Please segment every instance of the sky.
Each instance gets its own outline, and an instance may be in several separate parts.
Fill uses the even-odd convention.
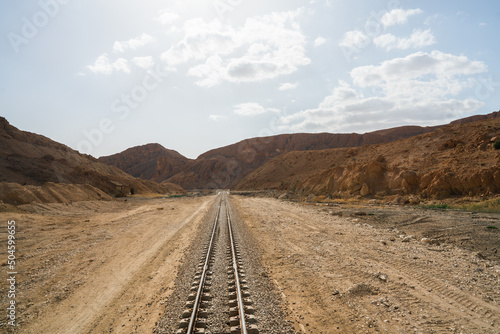
[[[432,126],[476,114],[486,114],[500,109],[500,5],[499,1],[330,0],[192,0],[172,1],[66,0],[12,1],[0,0],[0,115],[22,130],[38,133],[95,157],[110,155],[138,145],[157,143],[193,159],[205,151],[237,142],[246,138],[304,132],[361,133],[403,125]]]

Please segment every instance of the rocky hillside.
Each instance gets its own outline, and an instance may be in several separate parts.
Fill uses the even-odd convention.
[[[11,193],[19,191],[19,187],[13,187],[12,183],[28,186],[42,186],[47,182],[67,184],[90,185],[100,190],[96,197],[102,196],[101,191],[105,194],[116,194],[122,187],[124,192],[128,192],[132,187],[137,193],[156,192],[161,193],[183,191],[179,186],[170,184],[161,184],[136,178],[115,167],[103,163],[88,155],[84,155],[50,139],[37,134],[22,131],[9,124],[5,118],[0,117],[0,182],[11,183],[2,185],[3,201],[8,201],[5,194],[9,188]],[[81,191],[88,193],[90,188],[85,186]],[[57,189],[52,186],[44,189]],[[41,198],[50,198],[42,194]]]
[[[279,156],[252,172],[237,185],[236,189],[275,189],[303,194],[324,195],[334,197],[402,195],[415,195],[425,198],[442,198],[452,196],[474,196],[500,194],[500,150],[493,149],[493,142],[500,139],[500,111],[480,118],[481,120],[470,123],[474,118],[464,121],[459,121],[426,134],[388,143],[360,147],[301,152],[290,152]]]
[[[206,152],[193,161],[187,163],[181,172],[167,179],[170,182],[178,184],[186,189],[223,188],[231,188],[239,182],[248,174],[271,159],[284,153],[295,151],[317,150],[342,147],[356,147],[364,145],[387,142],[433,131],[433,127],[408,126],[392,129],[386,132],[380,131],[363,134],[332,134],[328,133],[312,134],[286,134],[268,137],[247,139],[231,145]]]
[[[146,145],[133,147],[119,153],[109,156],[102,157],[97,160],[119,168],[133,176],[148,180],[154,180],[163,181],[180,172],[183,168],[190,160],[176,151],[167,149],[159,144],[148,144]]]

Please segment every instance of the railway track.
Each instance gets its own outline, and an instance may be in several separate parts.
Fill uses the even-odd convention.
[[[211,293],[213,287],[212,283],[215,276],[227,275],[227,293],[228,297],[224,311],[227,315],[226,324],[219,324],[218,328],[225,327],[227,333],[236,334],[259,334],[258,330],[248,287],[242,261],[231,220],[228,192],[221,192],[216,215],[208,240],[191,286],[191,292],[185,305],[185,309],[182,313],[177,334],[195,334],[212,333],[210,317],[213,315],[210,309],[213,297]],[[215,251],[222,244],[226,244],[227,264],[227,271],[215,270],[216,256],[220,256],[221,252]]]

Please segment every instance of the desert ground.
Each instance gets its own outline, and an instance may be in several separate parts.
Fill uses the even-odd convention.
[[[261,273],[280,298],[282,312],[295,333],[500,333],[500,233],[500,214],[451,210],[427,209],[420,206],[397,206],[365,202],[353,204],[339,203],[319,204],[287,201],[268,198],[231,195],[230,201],[240,228],[240,237],[248,240],[244,245],[247,253],[262,267]],[[198,240],[210,222],[207,217],[218,199],[216,195],[196,197],[168,198],[129,197],[125,200],[76,202],[63,204],[36,204],[3,207],[0,216],[5,227],[1,229],[0,242],[7,245],[7,221],[16,221],[16,329],[9,328],[6,315],[1,317],[0,332],[35,333],[146,333],[161,332],[161,324],[169,314],[165,310],[178,288],[177,279],[190,250],[201,246]],[[8,301],[8,284],[0,284],[0,302],[4,311]],[[3,276],[7,277],[7,250],[5,246],[0,253]],[[260,306],[257,298],[255,308]]]

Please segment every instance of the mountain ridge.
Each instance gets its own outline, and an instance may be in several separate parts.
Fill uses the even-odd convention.
[[[353,148],[340,148],[314,151],[290,152],[279,156],[247,175],[235,188],[241,190],[275,190],[303,195],[320,195],[333,198],[356,197],[400,196],[438,199],[456,196],[490,196],[500,193],[500,150],[494,150],[493,143],[500,139],[500,111],[479,118],[475,117],[440,127],[432,132],[387,143]]]
[[[7,202],[13,201],[17,204],[27,201],[35,201],[44,202],[77,200],[81,198],[90,199],[97,199],[116,194],[127,193],[133,188],[136,193],[144,193],[153,192],[162,193],[183,191],[179,186],[170,184],[159,184],[155,182],[136,178],[117,168],[101,162],[89,155],[82,154],[65,145],[52,140],[42,135],[20,130],[9,123],[4,117],[0,117],[0,183],[2,183],[0,200]],[[83,197],[68,195],[72,192],[80,192]],[[61,188],[61,184],[67,184]]]
[[[174,159],[168,154],[161,154],[157,152],[156,156],[150,156],[149,144],[133,147],[135,157],[129,158],[126,150],[111,156],[98,158],[102,161],[110,163],[116,166],[124,166],[119,161],[125,161],[140,160],[145,167],[141,168],[141,163],[129,164],[124,170],[132,175],[159,182],[165,181],[179,185],[185,189],[207,189],[230,188],[236,185],[247,175],[273,158],[288,152],[295,151],[321,150],[325,149],[347,147],[356,147],[383,143],[403,139],[422,134],[429,133],[448,124],[435,126],[402,126],[360,134],[356,133],[306,133],[284,134],[272,136],[245,139],[236,143],[213,149],[201,154],[195,159]],[[453,121],[465,123],[490,117],[494,117],[494,113],[485,115],[476,115]],[[160,145],[164,150],[168,150]]]
[[[151,143],[143,145],[135,146],[113,155],[101,157],[97,160],[119,168],[136,177],[149,180],[155,180],[162,175],[166,175],[165,179],[178,173],[185,165],[190,160],[175,150],[168,149],[157,143]]]

